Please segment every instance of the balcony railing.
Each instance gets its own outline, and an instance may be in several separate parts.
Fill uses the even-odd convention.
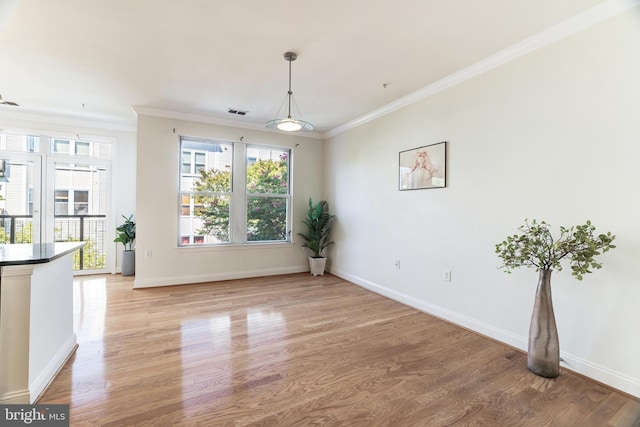
[[[75,241],[84,241],[88,243],[74,255],[74,270],[81,270],[106,269],[106,252],[105,247],[106,225],[106,215],[55,215],[54,230],[54,240],[58,242]],[[33,217],[29,215],[0,215],[0,243],[16,244],[33,242]]]

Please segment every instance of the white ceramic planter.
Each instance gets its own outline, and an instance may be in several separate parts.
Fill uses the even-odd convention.
[[[324,274],[325,267],[326,263],[326,258],[324,257],[319,258],[309,257],[309,262],[311,274],[315,276],[320,276]]]

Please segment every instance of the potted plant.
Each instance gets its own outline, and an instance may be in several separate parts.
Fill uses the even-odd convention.
[[[133,214],[128,217],[122,216],[125,220],[125,222],[116,228],[117,236],[114,240],[114,242],[121,242],[124,246],[124,250],[122,253],[121,272],[123,276],[135,275],[135,251],[133,248],[133,244],[136,234],[136,225],[133,219]]]
[[[323,275],[326,263],[326,257],[323,256],[324,250],[335,242],[329,241],[329,235],[332,227],[332,223],[334,216],[329,213],[329,207],[328,202],[322,200],[314,204],[310,197],[306,217],[302,222],[307,228],[306,233],[297,233],[303,240],[302,246],[311,250],[312,254],[309,259],[311,274],[316,276]]]
[[[554,269],[558,271],[562,270],[561,260],[568,259],[573,275],[577,280],[582,280],[584,274],[591,273],[591,268],[600,269],[602,265],[595,261],[595,257],[615,247],[612,243],[616,236],[609,233],[596,235],[594,226],[587,220],[585,224],[567,228],[561,226],[559,239],[554,239],[546,222],[533,219],[530,224],[527,219],[519,229],[522,233],[509,236],[502,242],[495,245],[495,251],[503,261],[502,267],[508,273],[519,267],[533,267],[539,272],[539,278],[530,326],[528,342],[528,369],[541,377],[554,378],[560,374],[559,344],[553,309],[550,283],[551,273]]]

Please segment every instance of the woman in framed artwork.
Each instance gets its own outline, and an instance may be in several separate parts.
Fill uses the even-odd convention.
[[[415,163],[410,173],[411,179],[411,188],[421,188],[431,186],[431,178],[437,173],[437,169],[433,165],[425,149],[416,153],[416,158]]]

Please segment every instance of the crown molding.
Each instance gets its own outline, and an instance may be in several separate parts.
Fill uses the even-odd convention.
[[[0,117],[7,119],[31,121],[76,127],[92,128],[106,130],[128,132],[136,132],[136,126],[135,121],[126,121],[114,119],[113,117],[104,117],[84,116],[72,114],[63,114],[59,112],[55,112],[43,110],[28,109],[10,110],[17,107],[2,107],[0,110]]]
[[[573,17],[553,26],[499,52],[454,73],[380,108],[326,132],[323,136],[329,138],[364,124],[438,93],[522,56],[564,39],[623,12],[640,4],[640,0],[607,0]]]
[[[269,129],[263,125],[252,123],[246,123],[202,115],[178,112],[142,106],[132,106],[132,108],[137,115],[145,115],[149,116],[187,121],[212,124],[223,126],[274,133],[291,136],[299,136],[317,139],[323,139],[323,135],[316,132],[292,133]]]

